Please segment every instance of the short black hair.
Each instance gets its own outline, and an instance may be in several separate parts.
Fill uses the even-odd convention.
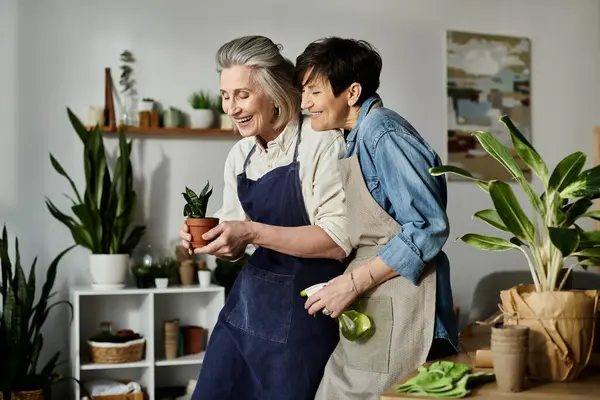
[[[356,105],[360,105],[367,99],[375,95],[380,83],[380,76],[382,68],[382,60],[380,55],[372,45],[363,40],[348,39],[336,37],[328,37],[310,43],[303,52],[297,57],[294,80],[297,87],[302,88],[304,75],[311,70],[307,83],[318,77],[326,77],[330,82],[333,92],[336,97],[355,82],[360,84],[363,89]]]

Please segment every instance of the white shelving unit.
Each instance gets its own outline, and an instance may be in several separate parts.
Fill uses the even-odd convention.
[[[155,391],[157,387],[178,385],[187,386],[189,379],[196,379],[202,364],[204,353],[189,355],[167,360],[164,355],[163,336],[163,321],[178,318],[181,325],[198,325],[205,329],[205,345],[210,336],[225,301],[224,287],[213,285],[207,288],[201,288],[197,286],[173,287],[162,289],[148,289],[128,288],[107,291],[97,290],[87,287],[74,288],[71,292],[71,300],[74,310],[74,318],[71,328],[70,346],[72,375],[82,383],[95,379],[133,380],[139,382],[146,390],[149,400],[156,400]],[[139,362],[115,364],[99,364],[90,362],[87,346],[87,339],[99,331],[101,321],[112,322],[113,332],[122,329],[130,329],[140,334],[146,339],[145,358]],[[74,384],[75,399],[81,399],[80,385]]]

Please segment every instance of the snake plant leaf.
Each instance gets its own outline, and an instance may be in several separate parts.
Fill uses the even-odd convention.
[[[50,156],[51,163],[56,172],[60,174],[62,176],[66,178],[74,192],[79,202],[82,202],[81,196],[74,182],[68,175],[64,169],[61,165],[54,157],[51,153]],[[73,202],[74,202],[73,199],[69,199]]]
[[[457,238],[457,240],[461,240],[467,244],[480,249],[491,251],[504,251],[514,249],[519,249],[519,246],[507,240],[501,238],[477,234],[469,233]]]
[[[560,217],[557,222],[559,226],[565,228],[570,226],[579,218],[585,215],[587,210],[593,205],[593,201],[586,197],[579,199],[573,203],[569,204],[564,207],[564,211]]]
[[[573,182],[565,188],[560,194],[561,197],[566,198],[576,197],[593,196],[590,198],[597,198],[600,193],[600,165],[582,172],[579,176],[576,181]]]
[[[529,183],[525,178],[522,170],[504,145],[488,132],[478,131],[473,134],[478,140],[482,147],[508,171],[521,186],[533,206],[544,216],[546,211],[542,202]]]
[[[527,242],[534,242],[535,236],[535,230],[533,225],[522,209],[510,185],[501,181],[492,181],[490,184],[490,195],[499,216],[511,233],[521,240]]]
[[[500,120],[510,132],[512,142],[516,151],[520,158],[540,179],[546,188],[548,185],[548,170],[547,166],[539,154],[523,134],[518,129],[507,115],[500,116]]]
[[[586,157],[584,153],[580,152],[576,152],[567,156],[560,161],[555,168],[550,177],[548,187],[548,192],[552,194],[555,193],[560,193],[568,186],[576,180],[580,174],[586,162]]]
[[[474,216],[482,220],[488,224],[498,229],[506,232],[510,232],[501,219],[496,210],[490,209],[485,209],[475,213]]]
[[[576,229],[561,228],[549,227],[549,237],[553,245],[561,252],[563,257],[567,257],[575,251],[578,247],[580,238],[579,233]]]
[[[474,176],[469,172],[461,168],[449,165],[445,165],[443,166],[433,167],[428,170],[432,176],[437,176],[450,173],[455,174],[468,179],[475,181],[484,192],[489,193],[488,182],[484,180],[479,179]]]

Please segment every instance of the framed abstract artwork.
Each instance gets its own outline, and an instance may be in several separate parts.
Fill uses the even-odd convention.
[[[528,180],[531,180],[531,171],[518,157],[514,151],[510,136],[504,125],[498,119],[503,115],[508,115],[525,137],[531,142],[531,111],[530,107],[531,59],[531,41],[526,38],[457,31],[446,31],[447,75],[447,142],[448,164],[464,168],[480,179],[512,179],[506,169],[484,151],[472,133],[476,131],[488,131],[509,148]],[[459,176],[449,174],[447,179],[462,180]]]

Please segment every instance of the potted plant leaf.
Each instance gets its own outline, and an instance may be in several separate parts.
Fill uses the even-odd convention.
[[[102,136],[102,127],[96,126],[88,131],[72,111],[68,108],[68,116],[75,131],[83,144],[83,163],[85,175],[85,189],[82,195],[74,182],[54,156],[50,154],[51,164],[57,173],[67,179],[74,193],[74,197],[67,196],[71,202],[70,209],[73,216],[63,212],[50,200],[46,198],[46,205],[52,216],[65,225],[70,231],[75,243],[90,250],[90,271],[93,284],[107,288],[122,287],[127,277],[129,258],[145,233],[146,227],[142,225],[134,226],[137,203],[137,195],[133,186],[134,180],[131,159],[132,143],[126,141],[124,132],[120,130],[118,134],[119,140],[119,154],[111,175]]]
[[[472,180],[491,197],[493,208],[477,211],[474,216],[500,231],[505,237],[490,236],[473,233],[462,235],[457,239],[477,248],[490,251],[517,251],[523,254],[533,280],[533,285],[521,285],[501,292],[501,305],[505,325],[520,324],[529,326],[531,333],[529,347],[529,370],[531,378],[554,381],[575,380],[588,363],[593,348],[596,312],[598,307],[598,290],[580,291],[563,289],[573,268],[600,265],[600,231],[587,231],[580,226],[579,221],[586,218],[600,219],[600,211],[590,210],[594,199],[600,196],[600,166],[584,170],[586,155],[579,151],[564,157],[551,172],[541,156],[508,116],[502,116],[500,120],[508,130],[517,156],[526,164],[542,183],[544,190],[541,194],[534,191],[510,150],[488,132],[477,131],[473,134],[483,149],[510,173],[516,186],[523,190],[528,204],[522,205],[517,198],[510,183],[499,180],[482,180],[463,169],[449,165],[432,168],[429,173],[436,175],[452,173]],[[532,212],[529,216],[524,210],[532,208]]]
[[[36,258],[32,263],[27,279],[21,263],[18,238],[15,239],[15,258],[11,261],[7,230],[5,226],[0,241],[0,261],[1,267],[0,296],[2,300],[2,307],[0,311],[0,359],[0,399],[21,399],[42,400],[49,395],[50,385],[64,379],[58,377],[56,370],[61,352],[57,351],[51,355],[46,364],[40,367],[39,358],[44,346],[42,330],[52,308],[61,305],[72,306],[67,300],[51,302],[52,292],[60,260],[73,246],[61,252],[50,264],[46,272],[46,278],[41,284],[41,291],[36,303],[36,281],[40,283],[36,275]]]
[[[192,249],[203,247],[210,242],[203,239],[202,235],[218,225],[219,218],[206,217],[206,211],[209,199],[212,194],[212,188],[209,181],[201,192],[197,194],[187,186],[182,194],[186,202],[183,210],[183,214],[186,218],[186,222],[192,237],[191,243]]]
[[[192,109],[190,113],[191,124],[192,128],[205,129],[211,127],[214,122],[215,114],[213,108],[213,102],[209,92],[201,90],[194,92],[188,97],[188,101]]]

